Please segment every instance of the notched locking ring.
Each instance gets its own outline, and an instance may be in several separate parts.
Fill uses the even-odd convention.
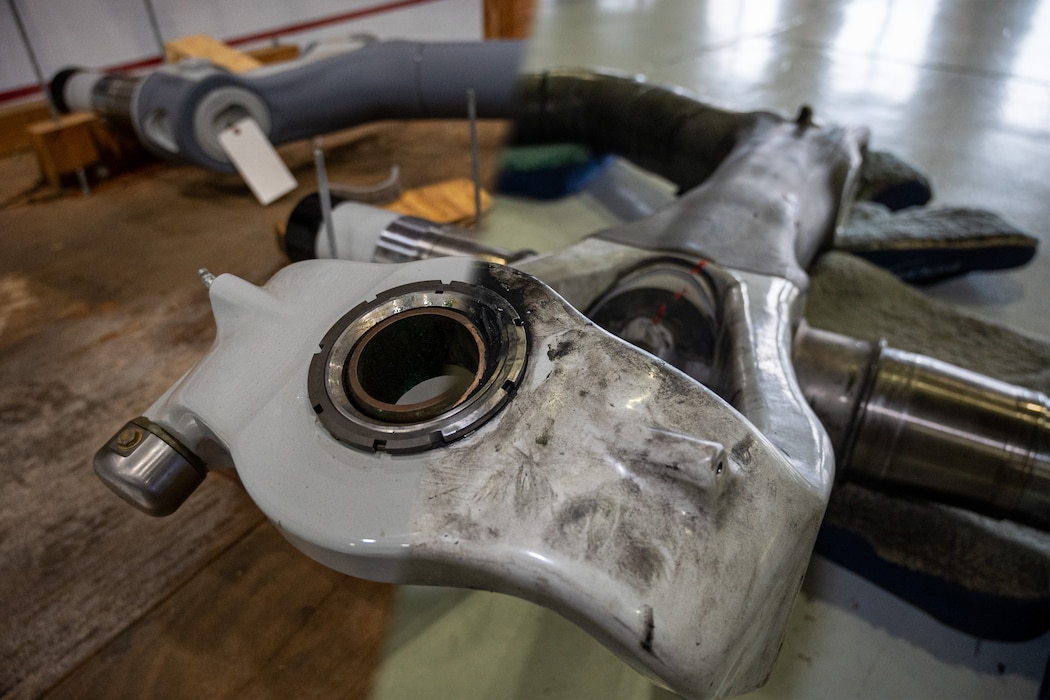
[[[358,449],[396,453],[420,452],[447,444],[478,428],[501,409],[517,389],[526,368],[528,337],[524,313],[504,295],[506,291],[486,265],[477,265],[472,281],[428,281],[397,287],[353,308],[328,330],[310,364],[308,390],[311,404],[322,426],[336,439]]]

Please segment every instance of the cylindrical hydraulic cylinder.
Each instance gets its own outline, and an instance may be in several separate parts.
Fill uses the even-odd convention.
[[[828,431],[836,450],[841,478],[961,506],[995,517],[1007,518],[1046,530],[1050,528],[1050,399],[1042,393],[1003,382],[927,357],[808,328],[797,334],[794,356],[796,371],[806,397]]]

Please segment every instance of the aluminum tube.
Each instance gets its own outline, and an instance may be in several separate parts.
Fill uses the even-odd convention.
[[[807,399],[830,434],[839,462],[838,477],[886,490],[910,494],[968,508],[993,517],[1006,518],[1045,530],[1050,529],[1050,399],[1043,393],[1001,382],[929,357],[805,328],[796,337],[794,359],[799,380]]]

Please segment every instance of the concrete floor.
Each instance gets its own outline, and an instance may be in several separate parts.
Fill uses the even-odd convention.
[[[872,148],[892,151],[918,165],[934,182],[936,203],[987,208],[997,212],[1028,233],[1040,237],[1044,249],[1034,262],[1020,271],[966,277],[925,290],[938,298],[949,299],[980,313],[1045,336],[1050,335],[1050,318],[1043,303],[1050,291],[1050,231],[1046,195],[1050,174],[1050,6],[1045,0],[922,0],[904,3],[875,0],[741,0],[737,2],[647,2],[643,0],[565,0],[541,4],[529,59],[531,68],[587,65],[643,74],[653,82],[682,86],[710,102],[741,110],[767,108],[793,115],[801,104],[811,104],[819,121],[864,124],[872,129]]]
[[[924,293],[1047,339],[1050,333],[1046,301],[1050,294],[1050,205],[1046,197],[1050,173],[1050,4],[1045,0],[920,0],[904,3],[875,0],[668,0],[551,0],[540,4],[529,59],[530,69],[584,65],[644,74],[650,81],[686,87],[707,101],[740,110],[768,108],[794,115],[801,103],[813,105],[817,120],[868,125],[873,130],[873,147],[898,153],[931,175],[937,204],[989,208],[1040,240],[1043,248],[1026,268],[1005,272],[972,274],[923,289]],[[770,682],[754,698],[1035,697],[1050,647],[1047,636],[1025,644],[996,644],[959,634],[849,572],[816,556],[789,626],[787,640]],[[374,695],[384,700],[419,697],[478,698],[662,698],[666,696],[570,624],[534,606],[493,594],[401,589]],[[502,200],[493,217],[491,231],[514,231],[519,246],[523,234],[539,249],[556,244],[549,231],[582,233],[609,225],[611,217],[586,197],[540,205]]]

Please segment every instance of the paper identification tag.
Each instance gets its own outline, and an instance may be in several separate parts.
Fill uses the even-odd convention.
[[[261,204],[265,206],[297,187],[297,182],[261,129],[256,121],[249,117],[239,121],[222,131],[218,137],[221,147]]]

